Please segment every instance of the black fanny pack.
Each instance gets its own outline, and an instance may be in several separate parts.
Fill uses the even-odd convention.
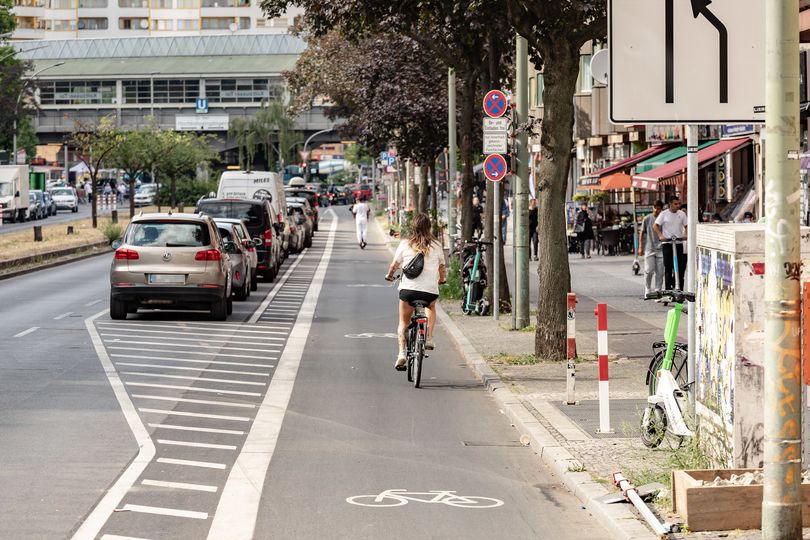
[[[419,252],[402,270],[405,276],[410,279],[416,279],[422,272],[424,268],[424,257],[423,253]]]

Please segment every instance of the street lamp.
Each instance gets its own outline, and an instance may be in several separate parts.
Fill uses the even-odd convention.
[[[305,156],[307,156],[306,162],[305,181],[309,183],[310,177],[310,172],[309,161],[307,152],[307,148],[310,141],[315,137],[321,134],[329,132],[334,131],[335,128],[330,128],[322,130],[315,133],[308,138],[306,140],[304,144],[304,149],[303,151]]]
[[[17,119],[20,102],[26,88],[27,83],[35,79],[39,75],[45,71],[66,64],[62,61],[43,68],[33,74],[25,80],[22,88],[16,100],[13,121],[13,155],[12,153],[13,164],[17,165]]]
[[[43,45],[35,47],[28,49],[16,51],[18,50],[13,51],[0,58],[0,62],[1,62],[19,53],[26,53],[37,50],[42,49],[47,47],[47,45]]]

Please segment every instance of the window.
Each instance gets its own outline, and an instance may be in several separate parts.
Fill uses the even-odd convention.
[[[124,8],[148,8],[149,5],[148,0],[118,0],[119,7]]]
[[[199,80],[193,79],[155,79],[152,86],[149,79],[122,81],[123,104],[150,104],[153,98],[155,103],[193,103],[199,95]]]
[[[577,82],[577,92],[582,93],[591,93],[593,83],[590,66],[591,54],[580,55],[580,67]]]
[[[173,20],[169,19],[151,19],[151,29],[153,30],[160,31],[173,30]]]
[[[77,0],[48,0],[48,4],[47,7],[51,9],[77,9]]]
[[[61,31],[76,31],[76,21],[71,19],[72,20],[53,20],[52,22],[51,29],[56,32]]]
[[[537,82],[535,77],[531,77],[529,80],[529,95],[528,97],[529,107],[535,106],[537,100],[536,97],[537,86]]]
[[[272,26],[277,27],[288,27],[289,25],[289,19],[285,17],[277,17],[273,19],[272,20]]]
[[[79,8],[108,8],[108,0],[79,0]]]
[[[199,19],[178,19],[177,22],[177,30],[199,30]]]
[[[249,17],[241,17],[240,16],[238,25],[239,29],[250,29],[251,27],[251,22]]]
[[[115,81],[39,81],[39,96],[41,105],[100,104],[113,104],[116,93],[116,86]]]
[[[233,102],[244,103],[257,103],[263,100],[280,96],[283,89],[280,80],[272,83],[266,79],[207,79],[206,84],[206,95],[211,103]]]
[[[118,23],[119,29],[126,30],[145,30],[149,27],[149,22],[147,18],[121,18]]]
[[[198,9],[200,6],[200,0],[177,0],[177,9]]]
[[[536,78],[536,86],[537,88],[535,105],[539,107],[544,105],[544,74],[538,74]]]
[[[201,26],[203,30],[225,30],[229,29],[230,24],[234,22],[234,19],[230,17],[203,17],[201,20]]]
[[[244,7],[250,7],[250,0],[201,0],[202,7],[207,8],[221,8]]]
[[[172,9],[172,0],[151,0],[151,9]]]
[[[108,27],[108,18],[79,18],[78,21],[77,26],[79,30],[106,30]]]

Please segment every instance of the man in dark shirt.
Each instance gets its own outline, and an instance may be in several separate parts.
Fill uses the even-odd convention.
[[[536,199],[532,198],[529,201],[529,230],[531,242],[531,247],[530,256],[533,251],[533,260],[535,261],[539,260],[538,257],[538,212]]]
[[[483,236],[483,230],[484,230],[482,217],[484,212],[483,208],[478,197],[473,197],[473,210],[472,214],[473,220],[473,234],[479,238]]]

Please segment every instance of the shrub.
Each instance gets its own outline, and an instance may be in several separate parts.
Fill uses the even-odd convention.
[[[217,192],[218,184],[216,180],[201,181],[194,178],[183,178],[176,181],[176,201],[178,204],[182,203],[188,206],[194,206],[201,197],[211,192]],[[168,205],[171,200],[171,182],[167,181],[160,184],[160,190],[157,197],[157,201],[162,205]]]
[[[440,286],[440,299],[459,300],[463,298],[463,288],[459,262],[456,257],[452,257],[450,261],[449,267],[446,278],[446,284]]]
[[[117,223],[112,223],[111,221],[106,223],[102,229],[102,232],[107,240],[111,244],[116,240],[121,237],[123,230],[122,226]]]

